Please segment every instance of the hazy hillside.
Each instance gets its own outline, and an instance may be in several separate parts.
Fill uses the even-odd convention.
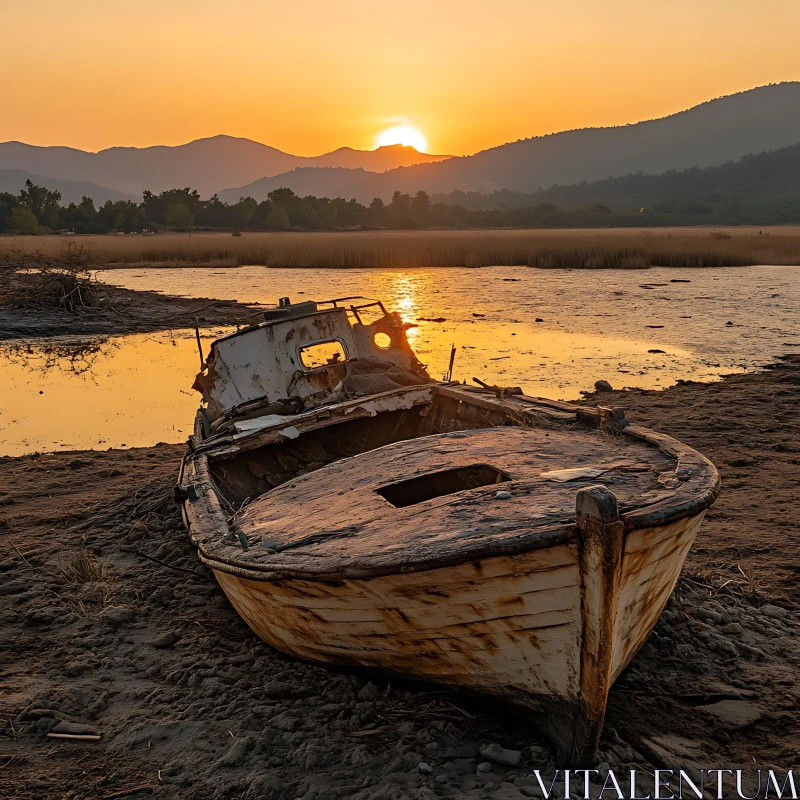
[[[420,153],[414,147],[397,144],[380,147],[372,151],[361,151],[346,147],[340,148],[328,154],[303,159],[302,168],[311,167],[362,169],[366,171],[378,173],[405,166],[428,163],[436,163],[453,157],[452,156]]]
[[[243,186],[229,189],[219,192],[219,200],[228,203],[235,203],[244,197],[250,197],[260,202],[266,199],[269,192],[279,188],[288,188],[301,196],[310,195],[330,197],[345,196],[346,192],[353,183],[375,173],[368,172],[361,168],[353,169],[333,167],[325,168],[320,167],[316,168],[301,167],[274,177],[265,177]]]
[[[371,178],[378,177],[378,173],[361,169],[310,167],[301,167],[274,177],[267,177],[243,186],[224,190],[219,193],[220,200],[233,204],[243,197],[251,197],[259,201],[264,200],[269,192],[278,188],[289,188],[297,194],[334,198],[357,199],[363,202],[370,202],[376,195],[364,191],[364,185],[369,186]],[[468,186],[468,190],[488,195],[502,190],[502,185],[489,181],[478,181]],[[386,200],[390,199],[394,190],[390,190]]]
[[[16,195],[25,187],[25,183],[28,179],[38,186],[43,186],[52,191],[57,191],[61,194],[62,204],[80,203],[83,196],[91,197],[97,205],[101,205],[107,201],[136,200],[140,199],[137,195],[127,194],[112,190],[87,181],[66,181],[58,180],[17,169],[0,170],[0,192],[6,192]]]
[[[520,207],[549,203],[568,208],[575,208],[600,203],[616,210],[631,210],[661,202],[678,201],[693,197],[698,198],[712,193],[730,195],[738,193],[751,199],[800,194],[800,143],[791,146],[755,155],[749,154],[736,161],[731,161],[718,167],[692,168],[681,171],[669,171],[660,175],[634,174],[592,182],[558,186],[532,193],[521,193],[504,190],[490,194],[466,193],[457,191],[444,195],[434,195],[432,200],[476,209],[481,208]]]
[[[408,164],[439,160],[448,156],[420,154],[412,148],[397,146],[380,148],[375,151],[361,151],[345,148],[320,156],[308,158],[292,155],[251,140],[220,135],[177,146],[157,146],[145,148],[115,147],[93,153],[65,147],[39,147],[17,142],[0,143],[0,169],[22,169],[51,179],[90,181],[123,193],[139,195],[145,190],[157,192],[172,188],[190,186],[206,197],[227,187],[243,185],[265,176],[272,176],[305,166],[361,168],[377,172]]]
[[[466,157],[454,158],[441,163],[401,168],[367,178],[352,189],[352,195],[363,201],[376,196],[388,199],[395,190],[412,193],[420,188],[432,193],[447,193],[455,189],[486,191],[482,186],[493,183],[514,191],[531,192],[558,184],[568,184],[642,172],[654,174],[672,170],[719,165],[748,153],[785,147],[800,141],[800,82],[791,82],[762,87],[710,101],[685,111],[664,118],[618,127],[575,130],[513,142]]]

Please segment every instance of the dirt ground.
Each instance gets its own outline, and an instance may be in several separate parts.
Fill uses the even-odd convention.
[[[246,324],[248,319],[259,312],[258,308],[233,301],[196,298],[189,299],[149,292],[135,291],[99,284],[103,302],[97,307],[81,308],[72,313],[57,309],[37,307],[20,308],[6,302],[6,295],[13,287],[13,271],[0,269],[0,340],[24,339],[65,335],[75,336],[118,335],[130,333],[159,331],[165,329],[194,327],[196,317],[201,327]]]
[[[4,798],[232,798],[406,800],[465,797],[510,800],[541,795],[530,774],[533,767],[553,768],[547,744],[525,719],[489,703],[431,686],[390,683],[378,676],[334,671],[286,658],[255,638],[230,606],[208,571],[196,561],[171,496],[183,447],[163,444],[145,449],[0,458],[0,621],[3,642],[0,731],[0,794]],[[796,639],[800,608],[800,529],[795,509],[800,479],[799,357],[791,357],[758,374],[732,376],[716,384],[683,384],[664,391],[604,392],[587,400],[624,406],[630,419],[674,435],[705,453],[720,467],[724,491],[707,517],[680,583],[654,633],[612,690],[601,750],[602,768],[773,766],[783,771],[800,763],[800,659]],[[47,737],[58,730],[100,736],[96,741]],[[512,751],[501,756],[491,743]]]

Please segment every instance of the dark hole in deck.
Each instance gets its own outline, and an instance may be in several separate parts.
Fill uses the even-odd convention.
[[[479,464],[430,473],[379,488],[375,491],[398,509],[420,503],[436,497],[443,496],[465,490],[496,484],[510,480],[509,476],[494,467]]]

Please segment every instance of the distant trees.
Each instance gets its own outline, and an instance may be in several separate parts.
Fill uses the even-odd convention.
[[[167,230],[291,231],[300,230],[467,228],[555,228],[588,227],[800,223],[800,180],[789,175],[772,195],[765,188],[749,192],[721,189],[651,199],[654,191],[650,186],[646,197],[637,190],[628,193],[626,205],[612,201],[620,186],[654,181],[653,176],[638,176],[556,188],[526,196],[505,190],[488,195],[459,191],[432,198],[422,189],[413,195],[395,191],[389,204],[377,197],[367,206],[353,199],[301,196],[286,188],[273,189],[262,202],[247,196],[232,204],[222,202],[216,194],[205,201],[192,188],[174,189],[159,193],[143,192],[142,202],[108,200],[98,209],[91,197],[62,207],[60,194],[28,182],[18,195],[0,192],[0,233],[34,234],[70,231],[79,234],[126,233]],[[695,170],[661,175],[668,184],[677,181],[695,181]],[[548,199],[563,196],[584,199],[581,204],[568,207]],[[760,160],[760,156],[734,164],[737,169]]]
[[[533,224],[545,205],[560,209],[562,214],[573,219],[593,213],[604,213],[608,219],[592,224],[610,225],[775,224],[800,222],[800,143],[773,151],[747,155],[719,166],[703,168],[694,167],[680,171],[670,170],[656,175],[639,172],[590,182],[584,181],[566,186],[557,185],[530,193],[502,190],[489,194],[456,190],[447,195],[434,196],[434,202],[463,206],[471,211],[494,212],[498,210],[506,211],[524,225]],[[612,213],[604,211],[596,204],[601,204]]]
[[[276,205],[270,210],[265,219],[265,226],[267,230],[278,231],[288,230],[291,224],[289,214],[285,208]]]
[[[164,215],[164,223],[168,226],[177,230],[182,231],[191,230],[194,224],[195,217],[186,205],[180,202],[176,202],[169,205]]]
[[[20,205],[31,212],[42,227],[51,228],[58,225],[60,220],[60,208],[61,194],[56,191],[50,191],[43,187],[36,186],[28,179],[24,188],[20,193]]]
[[[430,199],[427,193],[420,189],[411,200],[410,204],[413,214],[417,220],[422,221],[426,220],[430,211]]]
[[[61,209],[60,219],[61,223],[60,228],[66,228],[76,233],[90,234],[105,233],[110,229],[109,224],[115,216],[108,202],[99,213],[95,207],[94,202],[91,198],[84,196],[79,204],[70,203],[65,209]]]
[[[0,232],[9,228],[12,215],[18,204],[18,198],[10,193],[6,192],[0,192]]]
[[[13,210],[10,220],[10,226],[12,230],[15,230],[22,234],[36,234],[40,228],[37,218],[31,209],[25,206],[19,206]]]

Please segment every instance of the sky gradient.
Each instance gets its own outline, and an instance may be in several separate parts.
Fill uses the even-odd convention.
[[[667,115],[715,97],[773,82],[800,80],[800,57],[797,50],[800,4],[797,0],[620,0],[559,2],[530,0],[447,0],[394,4],[362,0],[331,3],[326,0],[230,0],[223,4],[199,0],[141,0],[133,5],[84,0],[77,4],[52,0],[3,0],[0,46],[7,64],[0,87],[0,139],[94,150],[116,145],[176,144],[221,133],[250,138],[298,155],[315,155],[343,146],[372,150],[379,132],[394,124],[415,124],[427,138],[429,153],[467,154],[509,141],[572,128],[621,124]]]

